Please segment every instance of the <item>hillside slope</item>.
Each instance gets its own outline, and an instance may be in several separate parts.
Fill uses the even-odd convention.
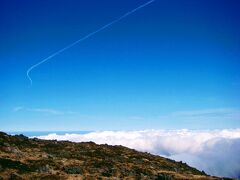
[[[65,141],[30,139],[22,135],[11,136],[4,133],[0,132],[0,179],[219,179],[219,178],[206,175],[205,173],[191,167],[184,163],[175,161],[158,156],[155,156],[148,153],[139,152],[122,146],[98,145],[92,142],[76,143]]]

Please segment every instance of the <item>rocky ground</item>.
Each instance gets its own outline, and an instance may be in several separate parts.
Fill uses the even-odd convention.
[[[224,179],[206,175],[205,173],[191,167],[184,163],[175,161],[146,153],[140,152],[121,146],[98,145],[92,142],[76,143],[65,141],[30,139],[22,135],[11,136],[4,133],[0,132],[0,179],[50,179],[48,180],[55,179],[157,179],[161,180],[180,179]]]

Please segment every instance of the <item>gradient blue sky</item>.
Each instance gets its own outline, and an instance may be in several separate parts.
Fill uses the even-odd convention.
[[[240,128],[240,10],[240,2],[236,0],[203,0],[199,1],[185,0],[158,0],[119,22],[59,55],[32,71],[33,86],[29,88],[29,82],[26,76],[26,71],[29,67],[58,50],[126,13],[147,1],[143,0],[100,0],[72,0],[60,1],[2,0],[0,8],[0,111],[0,130],[8,131],[51,130],[114,130],[159,129],[176,129],[180,128],[201,129],[230,128]]]

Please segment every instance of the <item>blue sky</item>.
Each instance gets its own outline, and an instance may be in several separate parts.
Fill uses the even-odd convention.
[[[99,1],[95,0],[81,1],[74,0],[62,1],[29,1],[6,0],[1,1],[0,12],[1,21],[0,36],[0,130],[8,131],[51,130],[108,130],[165,129],[191,128],[195,129],[240,128],[240,14],[239,9],[240,5],[237,0],[208,0],[198,1],[158,0],[68,50],[35,69],[31,74],[34,83],[30,88],[26,73],[28,68],[60,49],[117,18],[147,1],[140,0],[136,1],[120,0],[115,1],[105,0]]]

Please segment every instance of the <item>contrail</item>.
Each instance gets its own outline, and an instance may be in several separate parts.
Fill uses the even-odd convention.
[[[156,0],[151,0],[147,2],[130,11],[126,13],[120,17],[101,27],[95,31],[92,32],[81,38],[74,42],[59,50],[49,56],[37,63],[30,67],[27,71],[27,76],[30,81],[30,82],[32,86],[32,80],[30,76],[30,72],[37,67],[42,64],[59,54],[63,52],[77,44],[82,41],[83,41],[97,33],[114,24],[128,16],[146,6],[155,1]]]

